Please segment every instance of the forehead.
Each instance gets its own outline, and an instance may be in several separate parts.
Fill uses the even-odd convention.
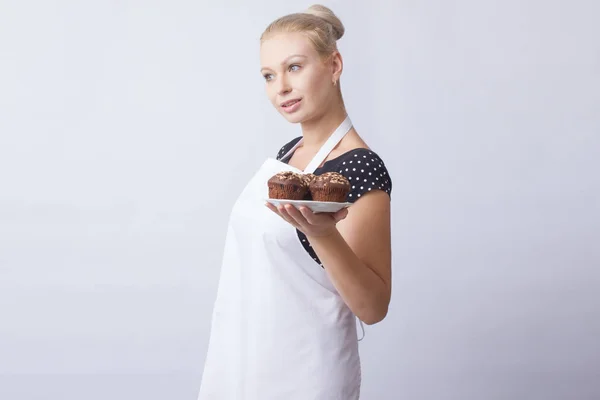
[[[292,55],[302,55],[311,58],[316,58],[318,54],[309,39],[302,33],[297,32],[293,33],[278,33],[264,41],[261,45],[260,50],[260,57],[261,67],[266,68],[273,68],[277,67],[288,57]]]

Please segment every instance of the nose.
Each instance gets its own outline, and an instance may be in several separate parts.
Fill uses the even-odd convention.
[[[291,90],[290,86],[289,81],[285,75],[283,75],[278,79],[278,83],[277,92],[279,96],[288,94]]]

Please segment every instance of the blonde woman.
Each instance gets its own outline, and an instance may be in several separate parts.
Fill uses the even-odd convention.
[[[374,324],[386,317],[391,291],[390,199],[392,183],[383,161],[367,145],[353,127],[345,108],[340,87],[343,64],[336,43],[344,33],[344,27],[338,18],[325,6],[312,6],[306,12],[287,15],[272,22],[261,36],[260,59],[268,97],[276,110],[290,122],[301,124],[302,135],[283,146],[275,159],[267,159],[247,185],[234,205],[230,218],[220,279],[212,319],[212,328],[200,392],[199,399],[294,400],[351,400],[359,398],[361,377],[356,318],[368,324]],[[331,171],[341,173],[350,180],[351,190],[346,199],[353,205],[335,213],[314,213],[306,207],[282,206],[276,207],[264,202],[267,195],[267,181],[274,173],[289,171],[319,174]]]

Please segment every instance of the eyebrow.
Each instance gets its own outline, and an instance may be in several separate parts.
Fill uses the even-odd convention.
[[[281,65],[285,65],[289,60],[295,57],[305,58],[309,58],[306,56],[298,54],[294,54],[287,57],[281,62]],[[262,67],[261,70],[261,72],[266,69],[271,69],[267,67]]]

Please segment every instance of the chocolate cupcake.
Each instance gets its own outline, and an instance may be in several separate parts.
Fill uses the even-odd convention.
[[[313,201],[332,202],[345,202],[347,196],[350,191],[350,184],[347,178],[336,172],[327,172],[318,176],[311,182],[309,188]]]
[[[317,176],[311,173],[306,173],[308,174],[303,174],[301,175],[303,179],[307,189],[306,193],[304,197],[304,200],[312,200],[312,197],[309,188],[311,183],[316,177]]]
[[[316,177],[317,176],[311,173],[306,173],[308,174],[303,174],[301,175],[307,187],[308,188],[310,184]]]
[[[269,198],[276,199],[299,200],[303,200],[308,190],[308,188],[302,175],[289,171],[285,171],[276,174],[268,180]]]

